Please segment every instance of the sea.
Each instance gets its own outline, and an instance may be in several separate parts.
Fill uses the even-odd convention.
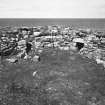
[[[95,18],[97,19],[92,19],[94,18],[91,19],[87,18],[89,19],[84,18],[86,19],[81,18],[83,19],[79,18],[79,19],[74,18],[76,19],[71,18],[73,19],[69,18],[49,18],[51,19],[47,18],[27,18],[29,19],[25,18],[8,18],[10,19],[6,18],[1,18],[0,21],[0,27],[10,26],[13,27],[27,26],[31,27],[35,26],[39,26],[54,25],[69,26],[79,28],[89,28],[97,30],[101,30],[105,31],[105,18],[99,19]]]

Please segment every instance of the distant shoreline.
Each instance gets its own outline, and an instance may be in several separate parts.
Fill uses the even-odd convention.
[[[14,27],[28,26],[28,27],[32,26],[30,27],[36,26],[40,26],[55,25],[70,26],[76,28],[74,27],[79,28],[90,28],[94,30],[96,30],[105,31],[105,18],[86,18],[88,19],[84,18],[0,18],[0,26],[3,27],[7,26]]]

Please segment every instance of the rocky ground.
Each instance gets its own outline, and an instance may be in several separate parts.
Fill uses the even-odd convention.
[[[97,61],[91,60],[71,51],[63,51],[51,49],[47,49],[45,50],[44,50],[40,57],[41,57],[40,62],[34,63],[36,62],[28,61],[21,61],[14,64],[10,64],[3,61],[1,62],[0,71],[0,105],[104,105],[105,103],[105,73],[104,68],[100,63],[100,65],[95,62]]]

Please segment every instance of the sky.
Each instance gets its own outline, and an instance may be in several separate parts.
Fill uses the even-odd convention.
[[[0,0],[0,18],[105,18],[105,0]]]

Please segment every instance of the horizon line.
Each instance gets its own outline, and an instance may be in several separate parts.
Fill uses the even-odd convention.
[[[1,19],[105,19],[105,18],[101,17],[103,18],[96,18],[98,17],[94,18],[27,18],[19,17],[17,18],[0,18]]]

